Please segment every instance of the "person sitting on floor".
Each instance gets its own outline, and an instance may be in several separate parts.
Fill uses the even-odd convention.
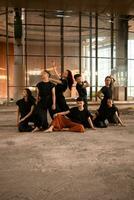
[[[34,118],[33,113],[35,105],[35,99],[32,95],[32,92],[27,88],[26,87],[23,91],[23,98],[19,100],[16,102],[17,108],[17,122],[18,130],[21,132],[28,132],[33,130],[32,126],[31,126],[27,123],[32,122],[34,122]]]
[[[67,111],[63,112],[62,112],[55,114],[54,120],[52,122],[50,126],[45,132],[60,131],[65,130],[65,129],[69,131],[76,132],[84,132],[85,130],[85,128],[89,128],[91,127],[94,131],[95,129],[95,128],[92,122],[91,118],[92,116],[90,112],[85,108],[84,107],[84,100],[80,97],[78,97],[77,100],[77,107],[74,107]]]
[[[113,103],[112,99],[107,99],[107,103],[105,107],[105,112],[102,111],[98,109],[94,116],[93,117],[93,122],[95,126],[101,128],[105,128],[107,127],[109,123],[114,124],[121,124],[121,126],[125,126],[122,121],[119,115],[119,111],[118,109]]]
[[[112,99],[107,99],[107,104],[106,115],[106,119],[107,119],[109,123],[116,124],[118,125],[119,123],[121,126],[125,126],[122,121],[119,115],[119,110],[118,109],[113,103]]]

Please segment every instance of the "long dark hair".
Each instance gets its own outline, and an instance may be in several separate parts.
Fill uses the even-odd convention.
[[[111,89],[113,86],[113,80],[112,82],[111,76],[106,76],[105,79],[106,82],[106,79],[110,79],[111,81],[110,80],[110,85],[109,85]]]
[[[34,98],[30,89],[28,88],[23,89],[27,92],[27,97],[28,101],[34,101],[35,103],[35,98]]]
[[[69,70],[67,70],[68,74],[67,78],[69,90],[70,89],[71,91],[72,87],[72,86],[74,82],[73,76],[71,71]]]

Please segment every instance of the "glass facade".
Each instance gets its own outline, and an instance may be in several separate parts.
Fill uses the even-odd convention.
[[[22,89],[24,87],[29,87],[34,90],[35,85],[40,79],[40,74],[43,69],[49,69],[53,74],[53,62],[57,67],[58,72],[61,73],[66,69],[70,69],[74,75],[76,73],[81,73],[84,80],[87,80],[90,84],[88,90],[89,100],[96,100],[95,94],[104,84],[104,80],[106,76],[111,74],[115,77],[116,81],[115,87],[119,88],[120,86],[125,88],[125,93],[124,100],[129,99],[133,99],[134,93],[134,82],[133,77],[134,67],[134,53],[133,49],[134,43],[134,32],[131,30],[122,36],[123,29],[121,29],[123,22],[127,25],[131,23],[133,27],[132,21],[124,17],[120,18],[112,15],[98,15],[95,13],[82,12],[64,11],[59,10],[53,11],[26,9],[1,8],[0,13],[0,50],[1,54],[0,65],[0,100],[9,100],[14,99],[14,96],[16,88]],[[75,84],[74,86],[73,92],[69,96],[76,97]],[[16,76],[21,76],[22,79],[17,80]],[[125,42],[125,40],[127,43],[127,47]]]

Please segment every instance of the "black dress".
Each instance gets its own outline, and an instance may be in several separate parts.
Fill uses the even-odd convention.
[[[105,86],[101,88],[101,92],[102,92],[104,96],[101,102],[99,109],[98,108],[99,113],[100,113],[105,115],[107,107],[107,101],[108,99],[112,99],[112,88],[110,87]]]
[[[20,115],[20,119],[24,118],[31,110],[31,108],[34,104],[35,106],[35,99],[33,98],[29,99],[31,100],[25,101],[24,98],[21,99],[16,102],[16,104],[19,108]],[[27,123],[32,122],[34,122],[34,116],[32,113],[32,115],[23,121],[24,122],[19,123],[19,124],[18,128],[20,132],[27,132],[32,131],[33,128]]]
[[[68,83],[66,79],[61,79],[62,83],[56,85],[56,102],[57,112],[60,112],[69,110],[69,106],[67,104],[65,98],[63,94],[66,90],[68,86]]]

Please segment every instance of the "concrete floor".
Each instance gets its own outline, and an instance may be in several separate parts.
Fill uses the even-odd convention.
[[[18,133],[15,127],[15,110],[11,108],[2,108],[0,111],[0,200],[134,200],[134,109],[122,112],[122,117],[127,127],[109,127],[106,129],[97,129],[96,131],[88,130],[83,134],[66,132],[42,133]]]

